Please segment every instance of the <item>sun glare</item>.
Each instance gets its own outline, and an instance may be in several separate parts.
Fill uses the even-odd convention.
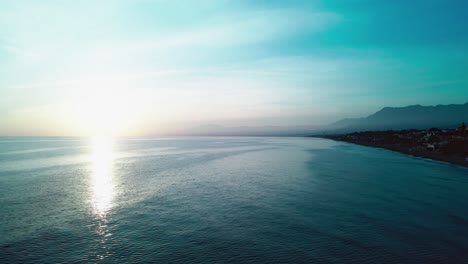
[[[104,94],[95,94],[86,100],[82,100],[75,110],[76,117],[80,127],[84,130],[86,134],[94,136],[97,135],[113,135],[123,128],[125,125],[124,110],[125,106],[120,103],[115,97]]]
[[[136,96],[131,93],[131,85],[123,80],[121,82],[117,77],[111,78],[110,74],[95,74],[95,77],[89,78],[85,78],[74,86],[71,94],[73,117],[75,123],[82,134],[90,136],[109,136],[124,135],[129,133],[134,129],[134,125],[139,107]]]
[[[101,216],[105,215],[112,206],[113,190],[113,185],[112,181],[113,175],[113,143],[112,138],[100,136],[91,138],[92,148],[92,174],[91,178],[93,191],[93,200],[94,210],[97,215]]]

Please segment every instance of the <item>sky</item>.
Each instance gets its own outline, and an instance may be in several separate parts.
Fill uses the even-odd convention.
[[[240,126],[274,126],[325,125],[343,118],[367,116],[385,106],[428,105],[468,102],[468,1],[397,0],[389,1],[367,0],[280,1],[220,0],[175,1],[163,0],[40,1],[4,0],[0,2],[0,135],[81,136],[104,134],[127,136],[148,136],[169,134],[211,124],[231,127]]]

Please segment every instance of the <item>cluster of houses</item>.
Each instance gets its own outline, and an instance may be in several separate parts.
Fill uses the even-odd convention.
[[[408,152],[432,151],[450,154],[466,154],[468,157],[468,127],[463,123],[459,128],[451,129],[443,129],[433,128],[425,130],[418,130],[414,129],[397,131],[373,131],[357,132],[345,135],[335,136],[334,139],[368,145],[384,147],[390,147],[400,149],[404,149]]]

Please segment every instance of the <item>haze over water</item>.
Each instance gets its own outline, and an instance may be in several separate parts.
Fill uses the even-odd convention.
[[[157,139],[63,138],[26,138],[5,137],[0,139],[0,263],[105,262],[110,263],[146,262],[150,261],[200,263],[227,262],[260,263],[463,263],[468,257],[468,192],[468,170],[462,167],[407,156],[384,150],[313,138],[161,138]]]

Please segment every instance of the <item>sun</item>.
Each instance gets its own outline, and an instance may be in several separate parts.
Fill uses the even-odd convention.
[[[131,128],[133,123],[136,106],[133,104],[132,96],[128,93],[129,89],[124,89],[118,83],[104,80],[95,80],[91,82],[87,82],[76,88],[73,98],[72,108],[74,121],[82,134],[89,136],[114,136],[124,134]]]
[[[119,106],[119,102],[112,95],[104,94],[97,94],[95,93],[88,98],[81,101],[81,105],[75,110],[77,120],[81,128],[89,134],[93,136],[112,135],[118,132],[124,125],[125,120],[123,119],[124,114],[122,110]]]

